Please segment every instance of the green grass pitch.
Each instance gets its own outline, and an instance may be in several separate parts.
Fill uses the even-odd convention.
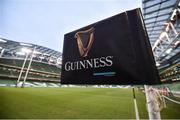
[[[30,119],[36,118],[40,119],[47,118],[61,119],[65,118],[72,119],[70,118],[87,119],[129,119],[135,119],[135,115],[134,106],[133,100],[132,89],[108,88],[35,88],[29,87],[25,88],[5,87],[0,87],[0,118],[20,118],[18,119],[32,118]],[[171,103],[167,103],[168,107],[162,110],[161,117],[166,119],[173,118],[175,119],[180,118],[180,106]],[[147,119],[148,115],[145,104],[145,95],[142,93],[136,90],[137,102],[141,120],[142,119]]]

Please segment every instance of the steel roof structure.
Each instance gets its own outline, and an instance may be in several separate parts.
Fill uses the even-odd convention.
[[[23,48],[27,48],[31,50],[33,50],[35,48],[36,53],[49,56],[56,58],[61,58],[62,55],[61,52],[56,51],[49,48],[33,44],[29,43],[25,43],[19,42],[14,41],[2,38],[0,38],[0,48],[1,54],[3,54],[2,51],[4,50],[8,50],[8,52],[13,53],[17,53]]]
[[[165,65],[164,63],[168,63],[167,61],[174,56],[179,56],[180,48],[180,1],[178,0],[143,0],[143,14],[146,27],[147,31],[155,58],[158,67]],[[178,57],[177,58],[180,62],[180,57]]]

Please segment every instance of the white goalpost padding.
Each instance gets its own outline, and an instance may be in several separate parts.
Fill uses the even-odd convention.
[[[144,85],[146,98],[147,106],[148,113],[149,117],[149,120],[153,120],[156,119],[160,120],[161,119],[160,112],[160,108],[157,98],[156,98],[153,96],[154,92],[153,94],[153,89],[148,89],[150,88],[146,85]]]

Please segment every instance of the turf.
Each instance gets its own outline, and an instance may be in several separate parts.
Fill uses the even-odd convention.
[[[87,119],[115,119],[119,118],[124,119],[135,119],[134,106],[132,96],[132,89],[108,88],[33,88],[29,87],[25,88],[5,87],[0,87],[0,118],[19,118],[23,119],[28,118],[32,119],[36,118],[41,119],[46,118],[61,119],[65,118],[72,119],[70,118]],[[146,110],[145,103],[145,99],[144,94],[136,90],[137,101],[140,114],[140,118],[147,119],[148,117]],[[178,112],[174,112],[168,117],[169,111],[165,111],[166,115],[165,118],[180,118],[178,111],[180,109],[175,109]]]

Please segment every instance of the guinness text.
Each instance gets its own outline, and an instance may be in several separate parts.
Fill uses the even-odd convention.
[[[105,57],[95,58],[86,60],[71,62],[72,61],[67,61],[65,64],[65,71],[69,71],[78,70],[84,69],[95,68],[99,68],[111,66],[113,65],[113,60],[112,62],[113,56],[107,56]]]

